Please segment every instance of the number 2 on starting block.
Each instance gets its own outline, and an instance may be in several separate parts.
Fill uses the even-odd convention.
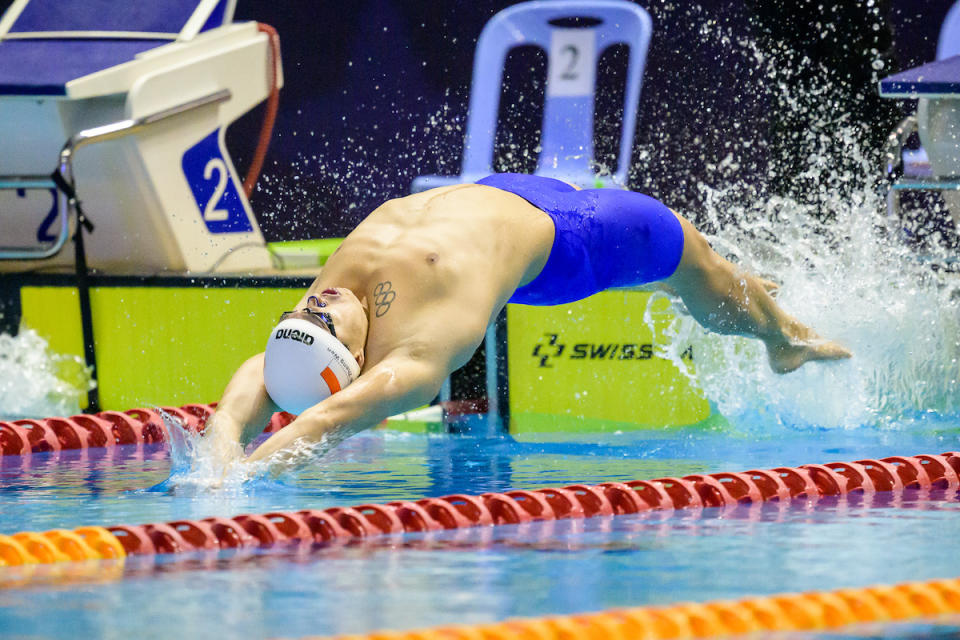
[[[201,218],[211,233],[249,232],[253,229],[235,183],[230,173],[219,143],[219,128],[185,152],[182,159],[182,169],[197,205]]]

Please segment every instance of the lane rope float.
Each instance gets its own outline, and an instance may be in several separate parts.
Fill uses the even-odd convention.
[[[109,411],[65,417],[0,421],[0,455],[30,456],[34,453],[55,452],[66,450],[111,447],[119,445],[137,445],[161,443],[168,439],[162,412],[175,419],[187,430],[196,433],[202,433],[208,420],[212,415],[217,403],[209,404],[190,404],[180,407],[162,407],[158,409],[138,408],[123,412]],[[265,428],[265,432],[272,433],[292,422],[295,416],[284,411],[273,415]]]
[[[591,485],[486,493],[479,495],[457,494],[436,498],[332,508],[219,517],[148,524],[95,527],[0,535],[0,566],[62,562],[90,559],[269,546],[287,543],[331,543],[391,534],[642,513],[646,511],[731,506],[736,504],[902,491],[916,489],[956,491],[960,486],[960,452],[941,453],[805,465],[734,473],[725,472]]]
[[[707,638],[763,632],[815,631],[876,622],[892,622],[960,613],[960,578],[898,584],[778,595],[702,603],[682,603],[665,606],[618,609],[595,613],[512,620],[497,623],[441,627],[401,632],[385,631],[362,635],[308,636],[300,640],[428,640],[650,640],[681,638]]]

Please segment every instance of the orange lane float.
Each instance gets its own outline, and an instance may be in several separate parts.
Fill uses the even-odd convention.
[[[217,517],[161,523],[56,530],[43,533],[23,532],[0,537],[0,566],[36,563],[54,563],[98,558],[113,559],[132,556],[258,547],[289,543],[331,543],[391,534],[628,514],[659,510],[728,506],[737,504],[924,489],[955,491],[960,487],[960,452],[949,452],[938,455],[895,456],[877,460],[864,460],[730,473],[696,474],[619,483],[487,493],[477,496],[458,494],[436,498],[313,510],[238,515],[232,518]],[[794,614],[803,617],[805,611],[800,607]],[[758,609],[754,616],[767,615]],[[127,418],[111,417],[119,422]]]
[[[779,595],[703,603],[681,603],[667,606],[618,609],[603,612],[527,619],[513,619],[498,623],[464,626],[449,626],[401,632],[387,631],[364,635],[310,636],[301,640],[644,640],[684,638],[710,638],[760,632],[789,632],[827,630],[854,624],[899,621],[960,613],[960,579],[943,579],[926,582],[913,582],[896,585]]]

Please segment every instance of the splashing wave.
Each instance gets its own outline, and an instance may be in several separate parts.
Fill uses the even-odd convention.
[[[253,463],[244,461],[244,452],[238,443],[225,453],[214,438],[201,436],[184,428],[176,418],[158,409],[162,416],[168,436],[171,464],[170,477],[150,490],[177,493],[200,493],[211,490],[242,494],[253,490],[272,489],[281,489],[293,480],[298,470],[315,461],[338,443],[329,439],[323,438],[319,443],[309,443],[297,439],[290,448],[278,452],[264,460]],[[208,425],[209,430],[216,425]]]
[[[47,342],[33,330],[22,327],[17,335],[0,334],[0,419],[33,418],[60,415],[73,415],[80,412],[80,399],[93,385],[89,371],[80,357],[60,355],[51,351]]]
[[[805,127],[790,132],[796,174],[780,175],[770,168],[766,174],[746,179],[735,170],[751,157],[750,141],[732,142],[728,156],[696,178],[703,208],[697,221],[717,251],[753,273],[780,283],[778,301],[786,311],[824,336],[852,348],[854,358],[842,362],[810,363],[783,377],[770,372],[762,343],[744,338],[709,334],[687,315],[680,315],[667,331],[673,338],[662,354],[695,380],[720,413],[740,426],[777,424],[797,428],[905,427],[932,417],[936,422],[960,416],[960,278],[953,272],[932,269],[931,264],[948,265],[957,258],[948,243],[921,247],[904,242],[905,220],[890,221],[880,183],[880,151],[867,147],[869,124],[838,110],[828,71],[784,48],[765,52],[751,39],[732,37],[727,28],[705,26],[702,35],[722,45],[726,54],[754,67],[756,87],[743,87],[744,95],[767,93],[771,108]],[[818,91],[805,90],[794,76],[807,72],[819,78]],[[696,357],[696,376],[678,351],[692,343]],[[787,190],[772,187],[777,182],[790,185]]]

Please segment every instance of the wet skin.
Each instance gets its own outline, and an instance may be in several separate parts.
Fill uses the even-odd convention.
[[[338,337],[361,365],[361,376],[349,386],[302,413],[294,422],[267,440],[248,459],[256,462],[288,448],[296,441],[335,443],[392,415],[421,406],[434,398],[447,375],[467,362],[483,338],[486,329],[517,287],[534,280],[546,263],[555,233],[551,218],[518,196],[489,186],[469,184],[435,189],[384,203],[349,234],[296,307],[330,313]],[[772,368],[779,372],[791,371],[811,359],[837,359],[851,355],[842,346],[824,340],[779,309],[769,292],[775,285],[746,273],[716,254],[690,223],[678,216],[684,232],[684,249],[679,268],[663,285],[681,297],[695,319],[711,330],[757,337],[766,343]],[[258,435],[276,408],[263,384],[263,354],[258,354],[241,366],[225,390],[211,430],[224,458],[239,456],[239,447]]]

